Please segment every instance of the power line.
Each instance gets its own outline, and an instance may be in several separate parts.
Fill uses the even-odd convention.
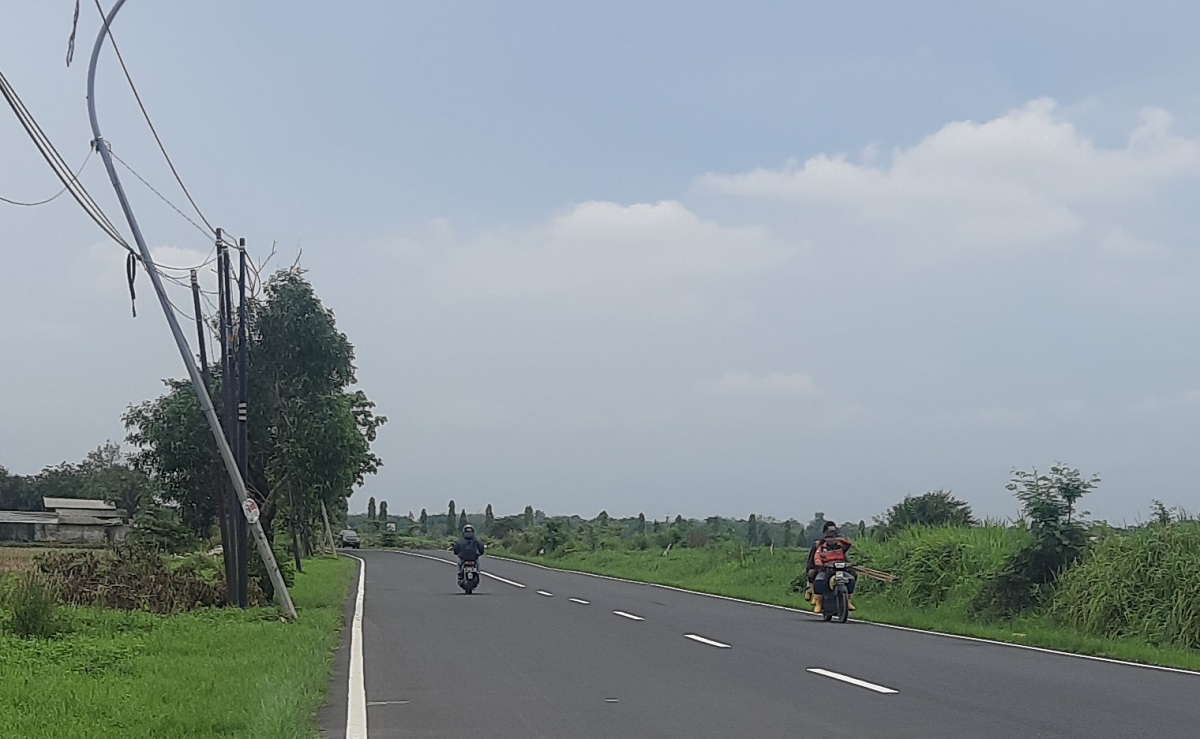
[[[215,233],[215,229],[201,211],[182,180],[161,139],[145,107],[122,56],[110,26],[105,19],[105,14],[100,4],[99,0],[95,0],[95,5],[100,15],[110,42],[118,59],[125,76],[147,124],[176,181],[200,218],[211,233]]]
[[[196,229],[206,236],[209,236],[209,232],[199,225],[144,178],[110,148],[110,154],[123,166],[157,196]]]
[[[64,187],[56,194],[46,199],[34,202],[24,202],[14,200],[0,196],[0,201],[15,206],[30,207],[34,207],[50,203],[69,190],[69,185],[64,185]],[[89,149],[89,152],[82,163],[72,176],[71,180],[77,182],[79,177],[94,153],[94,149]]]

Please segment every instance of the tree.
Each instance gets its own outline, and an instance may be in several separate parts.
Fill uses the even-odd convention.
[[[463,509],[460,513],[458,524],[458,531],[462,531],[468,524],[467,512]]]
[[[446,535],[452,535],[455,533],[456,511],[455,501],[451,500],[449,502],[445,528]]]
[[[813,517],[805,527],[803,532],[804,546],[817,539],[820,535],[826,521],[825,517],[823,512],[816,512]]]
[[[428,521],[428,515],[426,509],[422,508],[420,513],[419,520],[420,532],[423,534],[428,534],[429,530]]]
[[[1087,528],[1076,516],[1075,507],[1079,500],[1099,484],[1100,478],[1095,476],[1085,480],[1078,470],[1059,463],[1052,467],[1049,475],[1040,475],[1035,471],[1013,471],[1013,476],[1006,487],[1021,502],[1023,515],[1028,523],[1028,541],[1016,552],[1008,557],[995,577],[987,581],[972,603],[973,613],[984,618],[1006,618],[1041,605],[1058,577],[1081,557],[1087,542]]]
[[[638,513],[638,520],[636,528],[636,533],[643,535],[646,533],[646,519],[644,513]]]
[[[535,513],[533,507],[527,505],[524,510],[523,517],[523,525],[526,530],[532,529],[535,524]]]
[[[369,522],[375,522],[377,517],[377,507],[375,498],[372,495],[369,499],[366,516]]]
[[[40,511],[42,507],[41,500],[29,479],[24,476],[11,474],[8,470],[0,465],[0,509],[26,511]]]
[[[388,505],[386,501],[382,501],[379,505],[378,516],[377,522],[385,527],[388,522]]]
[[[950,491],[938,489],[915,496],[907,496],[900,502],[894,505],[882,516],[875,519],[878,527],[876,536],[884,540],[906,528],[914,526],[973,526],[977,523],[973,516],[969,504],[954,497]]]
[[[783,524],[782,546],[785,548],[792,547],[793,541],[792,520],[790,519]]]
[[[753,547],[758,545],[759,541],[759,533],[757,519],[756,515],[752,513],[749,517],[748,523],[747,536],[748,544]]]
[[[495,525],[495,519],[492,506],[489,502],[486,507],[485,511],[484,530],[490,534]]]
[[[607,527],[609,523],[610,519],[609,515],[606,510],[602,510],[596,517],[596,523],[603,527]]]
[[[349,494],[383,464],[370,448],[386,418],[375,414],[374,405],[361,390],[349,390],[356,383],[353,348],[298,267],[278,271],[265,283],[262,297],[248,302],[248,456],[247,489],[260,506],[262,526],[270,539],[279,528],[290,533],[293,553],[299,563],[300,551],[310,552],[321,521],[321,502],[335,521],[346,517]],[[190,382],[168,379],[165,395],[128,409],[124,417],[128,442],[133,445],[132,465],[152,478],[160,499],[177,505],[182,522],[202,536],[207,536],[224,500],[217,482],[225,473],[214,466],[215,448]],[[220,404],[222,378],[218,369],[210,379],[210,396]],[[283,527],[273,524],[282,515]]]

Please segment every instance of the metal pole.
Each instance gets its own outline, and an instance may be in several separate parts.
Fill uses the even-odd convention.
[[[257,507],[246,506],[247,495],[244,483],[223,433],[208,393],[205,389],[193,356],[166,295],[162,282],[117,174],[107,142],[101,135],[95,108],[95,72],[104,37],[113,19],[127,0],[118,0],[107,16],[94,46],[89,65],[87,95],[90,122],[96,147],[100,153],[122,209],[134,236],[145,267],[156,293],[216,443],[229,478],[239,499],[243,505],[260,553],[274,588],[276,598],[285,615],[293,621],[296,617],[295,608],[277,565],[272,550],[258,521]]]
[[[247,255],[245,247],[245,239],[239,239],[239,249],[240,254],[237,352],[237,375],[238,381],[236,397],[236,444],[239,472],[244,481],[248,474],[248,360],[246,291],[247,269]],[[248,607],[248,546],[247,529],[243,524],[237,527],[237,539],[239,565],[238,574],[240,602],[241,607]]]
[[[209,481],[211,485],[215,511],[217,515],[222,545],[222,557],[226,584],[225,603],[229,605],[236,605],[236,598],[232,583],[234,565],[230,548],[230,514],[227,498],[226,485],[222,483],[214,459],[210,464],[210,472]],[[191,285],[200,353],[200,368],[206,393],[210,391],[210,376],[207,360],[206,338],[203,323],[200,293],[196,270],[190,270]],[[219,230],[217,235],[218,267],[220,255],[220,235]],[[218,282],[218,300],[220,300],[220,286]]]
[[[237,454],[234,401],[237,382],[233,341],[233,329],[231,279],[231,259],[229,245],[224,241],[222,229],[217,229],[217,242],[219,286],[221,348],[222,371],[221,376],[221,422],[226,438],[236,458]],[[227,546],[229,553],[229,576],[227,583],[230,604],[241,606],[246,597],[240,588],[242,564],[242,553],[240,545],[241,518],[238,514],[240,502],[231,487],[226,486],[225,506],[229,517],[229,540]]]
[[[219,355],[221,407],[220,420],[227,442],[229,438],[229,364],[226,322],[226,301],[228,282],[225,276],[226,248],[222,228],[217,228],[215,234],[217,285]],[[226,604],[232,606],[238,605],[237,578],[238,566],[235,529],[238,516],[236,497],[228,483],[221,483],[218,492],[218,512],[221,528],[223,559],[226,577]]]

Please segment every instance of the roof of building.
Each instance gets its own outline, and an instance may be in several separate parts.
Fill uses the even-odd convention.
[[[54,513],[0,510],[0,524],[54,524],[58,523],[58,515]]]
[[[117,510],[115,505],[107,501],[95,499],[43,497],[43,506],[48,510],[70,509],[77,510],[88,510],[113,512]]]
[[[126,525],[126,521],[122,518],[106,516],[107,517],[101,517],[90,515],[86,512],[78,511],[59,511],[56,515],[56,520],[59,525],[113,526],[121,526]]]

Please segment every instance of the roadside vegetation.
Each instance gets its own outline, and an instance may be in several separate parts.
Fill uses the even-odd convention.
[[[3,578],[4,604],[0,609],[0,672],[4,677],[0,698],[0,722],[5,737],[80,739],[247,736],[284,739],[316,736],[315,713],[326,699],[343,607],[356,566],[352,559],[326,557],[309,560],[303,574],[296,575],[292,594],[300,617],[295,624],[281,621],[274,609],[261,607],[246,610],[205,607],[163,615],[144,610],[59,605],[53,578],[35,567],[11,573]],[[220,559],[214,558],[212,569],[220,571]]]
[[[1011,522],[976,521],[968,504],[942,489],[907,497],[868,523],[864,520],[839,524],[841,531],[855,539],[853,561],[898,576],[890,585],[860,577],[856,618],[890,624],[1140,662],[1200,669],[1200,521],[1156,502],[1154,520],[1123,529],[1088,518],[1078,505],[1101,482],[1063,464],[1045,472],[1015,471],[1007,487],[1021,505],[1022,516]],[[468,516],[493,544],[492,553],[568,569],[668,585],[737,598],[807,609],[802,594],[807,547],[826,521],[819,511],[807,522],[766,517],[650,520],[643,517],[616,519],[603,512],[591,519],[574,516],[549,517],[529,506],[523,514],[501,518]],[[401,519],[405,531],[449,536],[450,513],[433,517],[423,512],[424,520]]]
[[[0,466],[0,509],[40,513],[45,497],[99,499],[114,503],[124,540],[106,548],[66,549],[53,547],[53,534],[15,517],[0,527],[0,539],[37,540],[33,546],[0,547],[0,737],[316,737],[316,711],[326,700],[347,591],[356,568],[353,559],[328,557],[330,533],[346,525],[349,496],[382,462],[370,449],[384,418],[355,382],[354,349],[297,265],[274,273],[246,303],[246,336],[247,462],[243,474],[299,618],[291,624],[272,605],[275,592],[254,546],[240,559],[229,544],[242,510],[223,510],[227,483],[194,390],[187,381],[167,380],[164,395],[129,407],[123,418],[131,451],[109,441],[77,463],[62,462],[33,475],[13,475]],[[232,394],[219,392],[224,378],[218,366],[206,377],[214,402],[229,412]]]

